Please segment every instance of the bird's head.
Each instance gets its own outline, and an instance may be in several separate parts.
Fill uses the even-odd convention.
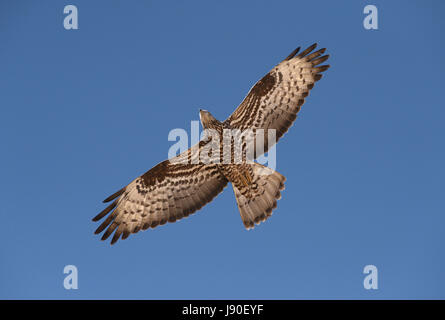
[[[202,125],[204,129],[214,129],[218,127],[219,121],[212,116],[211,113],[205,110],[200,109],[200,120]]]

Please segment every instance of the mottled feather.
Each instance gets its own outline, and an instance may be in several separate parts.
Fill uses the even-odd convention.
[[[227,126],[243,130],[252,129],[252,134],[249,141],[254,144],[253,134],[256,135],[256,129],[264,129],[265,131],[269,129],[276,129],[276,140],[269,142],[265,133],[264,146],[264,153],[286,133],[296,118],[299,111],[310,91],[313,87],[316,81],[320,80],[322,76],[320,73],[328,69],[330,65],[316,66],[328,59],[328,55],[322,56],[326,50],[325,48],[312,52],[318,45],[314,44],[297,55],[299,48],[294,51],[285,59],[275,67],[253,86],[243,101],[225,122]],[[257,150],[255,158],[262,154],[261,150]]]
[[[220,172],[216,164],[199,164],[182,163],[184,158],[193,159],[199,151],[199,146],[203,147],[206,143],[201,143],[170,160],[163,161],[133,181],[124,188],[107,199],[117,199],[103,211],[93,218],[93,221],[97,221],[109,214],[102,224],[98,227],[95,233],[100,233],[106,229],[102,241],[114,234],[110,243],[114,244],[123,235],[122,239],[128,238],[130,234],[170,222],[176,221],[193,213],[209,202],[224,189],[228,181]]]
[[[200,209],[222,191],[229,181],[231,182],[244,226],[249,229],[270,217],[284,188],[285,177],[279,173],[256,163],[228,164],[202,163],[200,156],[210,145],[208,140],[203,140],[188,150],[169,160],[163,161],[121,189],[104,200],[104,202],[114,201],[95,217],[93,221],[105,219],[96,230],[96,234],[103,232],[102,241],[112,236],[111,245],[119,240],[128,238],[131,234],[181,219]],[[221,123],[207,112],[203,112],[201,120],[205,128],[217,129],[221,137],[223,128],[246,130],[252,129],[251,135],[245,136],[244,149],[250,144],[256,144],[254,136],[257,129],[275,129],[277,140],[269,141],[266,133],[263,151],[256,150],[255,158],[265,152],[290,128],[306,98],[316,82],[322,78],[321,72],[329,69],[329,65],[320,65],[330,57],[324,54],[326,49],[314,50],[318,45],[314,44],[301,52],[297,48],[252,87],[243,101],[227,120]],[[213,155],[213,160],[220,156]]]

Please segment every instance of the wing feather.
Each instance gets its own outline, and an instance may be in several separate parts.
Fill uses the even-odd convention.
[[[262,129],[266,130],[271,129],[276,129],[276,137],[275,141],[268,141],[267,132],[264,137],[264,153],[291,127],[299,111],[310,91],[313,87],[316,81],[320,80],[322,76],[320,73],[328,69],[329,65],[319,65],[328,59],[329,55],[323,55],[326,49],[324,48],[314,52],[313,51],[318,44],[314,44],[309,47],[297,55],[299,48],[295,50],[290,55],[274,68],[253,86],[243,101],[225,122],[228,127],[234,128],[242,130],[252,129],[252,134],[245,140],[249,143],[255,143],[254,137],[257,129]],[[261,150],[256,150],[256,157],[262,154]]]
[[[192,159],[196,158],[205,142],[201,142],[173,159],[164,161],[134,180],[128,185],[106,199],[110,201],[116,199],[109,206],[95,217],[92,221],[98,221],[107,216],[103,223],[99,226],[95,232],[97,234],[105,230],[101,240],[107,239],[113,234],[111,245],[121,238],[126,239],[133,233],[167,223],[176,221],[193,213],[209,202],[224,189],[228,182],[226,178],[221,174],[216,164],[190,163]]]
[[[104,202],[114,201],[93,218],[93,222],[106,218],[96,230],[96,234],[103,232],[102,241],[112,236],[111,245],[121,238],[126,239],[133,233],[167,223],[176,221],[193,213],[209,202],[224,189],[228,182],[216,164],[204,164],[199,161],[200,151],[208,142],[200,141],[200,143],[174,158],[160,163],[121,189],[104,200]],[[254,135],[258,129],[276,129],[276,139],[271,142],[265,134],[263,153],[267,151],[291,126],[295,120],[300,109],[314,84],[321,79],[322,73],[328,69],[330,65],[322,65],[330,56],[325,54],[325,48],[315,51],[317,44],[313,45],[299,53],[300,47],[294,51],[253,86],[243,101],[223,125],[231,128],[243,130],[251,129]],[[265,216],[256,216],[254,211],[275,205],[280,193],[274,194],[274,189],[269,186],[263,186],[266,198],[248,205],[240,200],[239,205],[253,223],[268,218]],[[251,135],[245,141],[255,144],[255,138]],[[283,184],[272,179],[271,183]],[[256,157],[262,154],[257,150]]]

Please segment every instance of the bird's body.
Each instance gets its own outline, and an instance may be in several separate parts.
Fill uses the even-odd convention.
[[[92,220],[97,221],[108,215],[106,219],[95,232],[99,233],[106,229],[102,239],[107,239],[113,232],[112,245],[120,238],[124,239],[142,229],[151,228],[180,219],[196,211],[209,202],[231,182],[244,226],[248,229],[265,220],[271,215],[284,188],[285,177],[273,170],[252,161],[265,152],[289,129],[309,92],[321,77],[320,72],[327,70],[329,66],[317,66],[328,59],[324,49],[312,52],[317,45],[312,45],[298,55],[299,47],[254,85],[238,108],[227,120],[220,122],[207,111],[201,110],[200,117],[203,128],[213,134],[188,150],[173,158],[160,163],[105,200],[104,202],[115,200]],[[263,131],[274,131],[274,135],[258,135]],[[259,136],[262,148],[257,149]],[[224,141],[229,141],[229,148],[225,147]],[[249,150],[254,150],[250,157]]]

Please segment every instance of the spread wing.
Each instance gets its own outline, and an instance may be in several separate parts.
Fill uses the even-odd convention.
[[[214,164],[203,164],[196,160],[201,148],[205,146],[207,142],[201,142],[173,159],[164,161],[160,163],[119,191],[107,198],[104,202],[114,201],[104,210],[95,217],[92,221],[98,221],[106,216],[108,216],[95,231],[96,235],[106,229],[101,240],[107,239],[114,232],[111,242],[112,245],[121,237],[125,239],[132,233],[162,225],[168,222],[173,222],[189,215],[198,210],[210,201],[224,189],[228,182],[226,178],[220,173],[218,167]]]
[[[310,91],[313,87],[316,81],[320,80],[322,76],[320,73],[328,69],[329,65],[319,65],[328,59],[329,55],[323,55],[326,49],[325,48],[312,52],[316,48],[316,44],[314,44],[297,55],[299,48],[294,51],[253,86],[243,101],[233,113],[224,123],[230,127],[242,130],[252,129],[253,134],[258,129],[264,129],[264,152],[266,152],[291,126]],[[268,143],[266,129],[275,129],[276,136],[276,140]],[[257,152],[256,157],[262,154]]]

